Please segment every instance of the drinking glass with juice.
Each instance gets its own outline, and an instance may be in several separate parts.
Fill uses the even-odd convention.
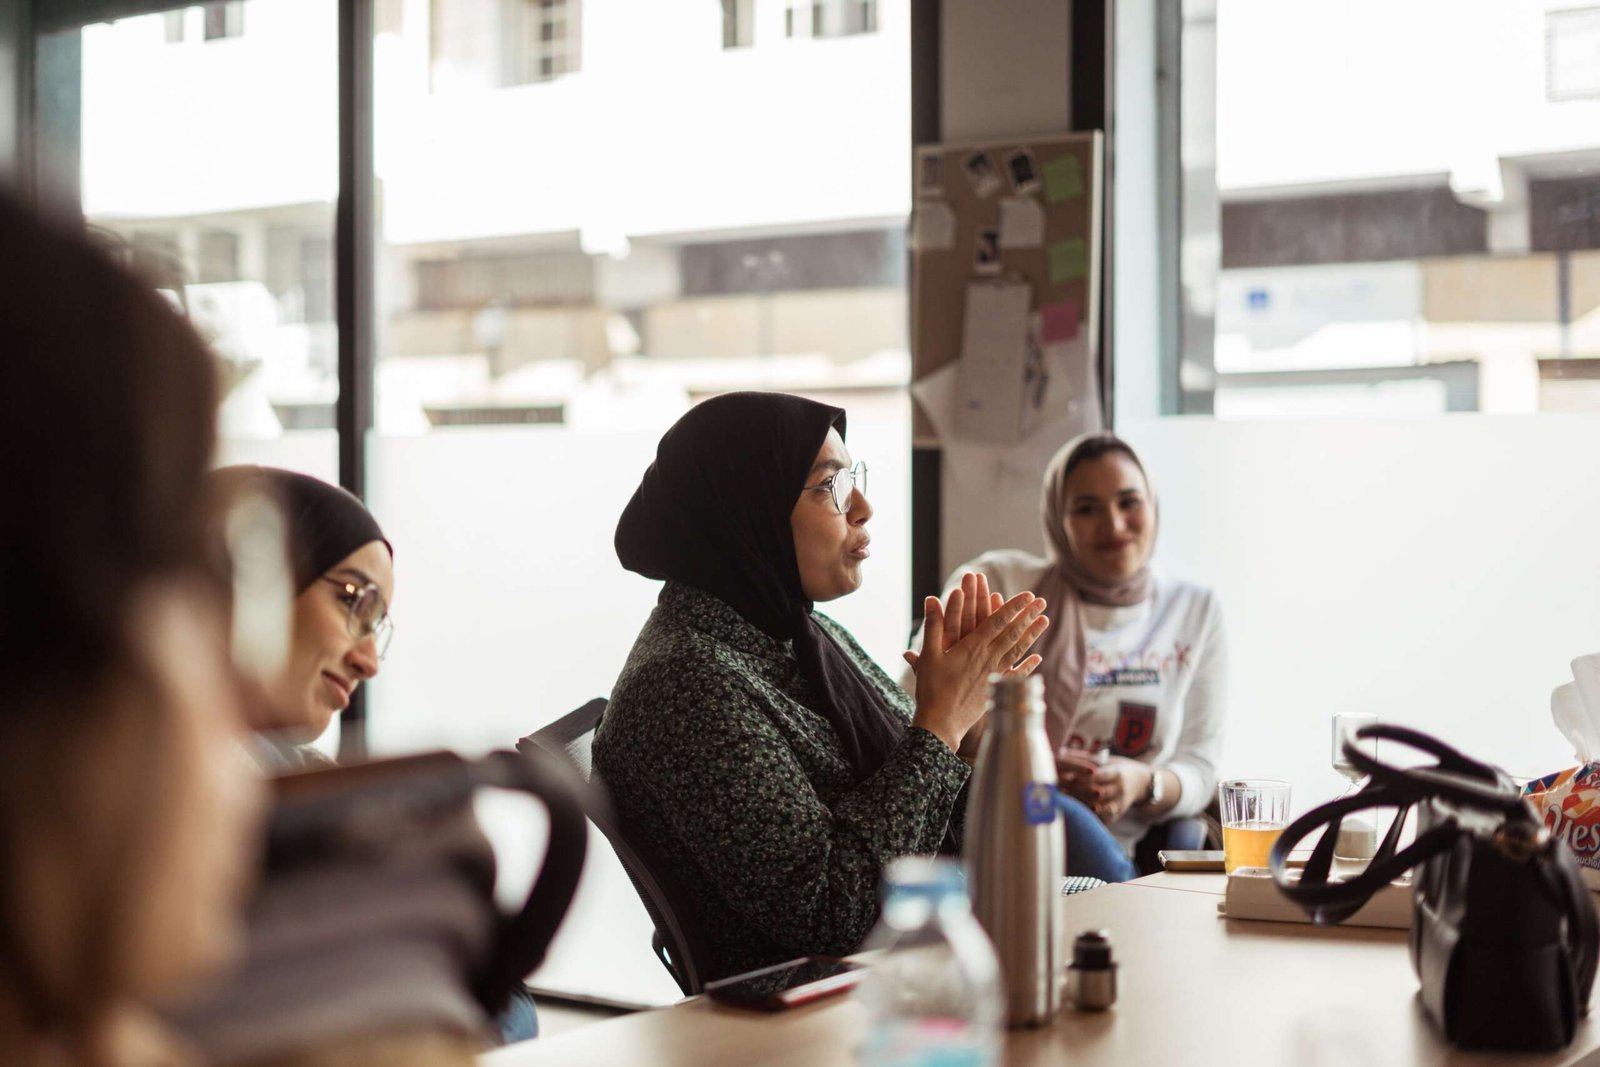
[[[1290,788],[1288,782],[1263,779],[1234,779],[1219,784],[1219,803],[1222,817],[1225,869],[1229,874],[1239,867],[1266,867],[1272,845],[1287,824]]]

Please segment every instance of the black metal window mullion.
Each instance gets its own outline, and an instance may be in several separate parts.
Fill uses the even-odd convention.
[[[340,484],[361,499],[366,497],[366,443],[373,421],[375,334],[375,184],[374,177],[373,52],[374,0],[339,0],[338,25],[339,146],[339,185],[334,238],[335,280],[335,312],[338,341],[338,397],[336,405]],[[362,760],[367,754],[366,687],[358,687],[341,719],[339,754],[341,762]]]
[[[1077,0],[1071,5],[1070,42],[1070,121],[1073,131],[1104,130],[1104,166],[1102,186],[1102,248],[1101,253],[1099,381],[1103,423],[1108,430],[1114,427],[1114,376],[1113,255],[1115,231],[1115,208],[1113,190],[1116,161],[1115,142],[1115,112],[1110,100],[1115,66],[1115,25],[1113,0]]]
[[[942,453],[937,445],[917,445],[914,439],[911,454],[911,571],[909,617],[914,623],[921,619],[923,597],[938,593],[943,583],[941,513],[942,489]],[[911,129],[913,145],[937,143],[941,137],[941,3],[914,3],[911,8],[910,79]],[[908,287],[915,282],[913,255],[908,242],[906,275]],[[908,319],[906,327],[908,340],[916,335],[910,318],[911,301],[907,298]],[[913,352],[912,375],[916,377],[918,364]],[[906,181],[914,181],[908,165]]]

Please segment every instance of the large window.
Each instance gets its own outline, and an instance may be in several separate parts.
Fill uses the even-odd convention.
[[[1600,576],[1591,559],[1600,516],[1600,239],[1600,100],[1593,95],[1592,22],[1565,0],[1303,0],[1183,0],[1178,49],[1149,64],[1149,84],[1180,55],[1179,123],[1160,146],[1181,144],[1181,182],[1173,182],[1163,224],[1180,236],[1154,266],[1169,272],[1180,298],[1155,307],[1172,315],[1164,374],[1136,378],[1156,357],[1126,343],[1141,315],[1135,272],[1118,273],[1117,389],[1160,381],[1165,408],[1199,418],[1118,418],[1162,492],[1157,570],[1212,586],[1222,600],[1232,672],[1221,771],[1288,778],[1299,812],[1345,788],[1327,764],[1330,715],[1355,710],[1427,730],[1525,777],[1571,764],[1571,748],[1550,720],[1549,690],[1571,678],[1570,661],[1600,644]],[[1126,258],[1152,230],[1128,222],[1143,178],[1126,151],[1118,159],[1125,195],[1113,226],[1113,255]],[[1136,150],[1150,129],[1124,120],[1115,135]],[[1119,49],[1142,40],[1119,24]]]
[[[1593,82],[1600,7],[1575,8],[1565,0],[1526,0],[1462,7],[1447,0],[1296,4],[1259,0],[1187,0],[1183,127],[1215,134],[1185,142],[1183,408],[1235,419],[1593,409],[1595,359],[1600,356],[1600,95]]]
[[[909,9],[906,1],[806,4],[804,35],[859,37],[846,49],[783,48],[784,0],[688,6],[617,0],[384,0],[373,10],[373,245],[358,247],[335,224],[341,149],[339,71],[365,69],[338,42],[338,5],[317,0],[241,0],[103,22],[41,40],[40,109],[59,121],[41,132],[77,165],[83,209],[96,233],[190,314],[225,359],[224,460],[272,463],[336,479],[355,438],[366,448],[367,497],[396,547],[398,640],[371,692],[367,728],[376,754],[445,746],[471,753],[507,746],[610,687],[658,589],[621,569],[610,547],[615,522],[665,427],[700,399],[731,389],[778,389],[811,395],[849,409],[851,450],[873,466],[875,565],[864,591],[829,607],[893,671],[909,624],[909,416],[903,233],[909,204]],[[598,840],[582,896],[540,981],[555,988],[639,1001],[674,1000],[678,992],[649,950],[649,921],[609,852]],[[372,380],[340,361],[336,313],[377,337]],[[336,247],[346,266],[371,259],[375,284],[371,306],[336,304]],[[365,433],[349,410],[371,399],[373,428]],[[337,406],[341,381],[354,382],[355,405]]]
[[[507,744],[609,690],[657,594],[657,585],[622,570],[612,548],[615,523],[665,428],[699,399],[733,389],[779,389],[812,395],[850,411],[850,449],[873,466],[875,568],[861,592],[828,607],[893,671],[909,625],[909,415],[903,232],[909,204],[909,9],[904,1],[878,15],[889,29],[843,49],[784,48],[779,0],[723,5],[591,0],[583,6],[583,73],[534,87],[506,70],[508,40],[519,56],[560,55],[541,46],[566,39],[575,64],[578,4],[451,2],[408,6],[406,19],[380,28],[376,46],[378,345],[370,499],[397,548],[397,614],[404,628],[373,691],[369,736],[376,753],[444,745],[472,752]],[[649,922],[609,850],[597,839],[582,896],[539,984],[640,1002],[675,998],[676,989],[649,952]],[[733,19],[728,42],[717,19]]]
[[[319,0],[233,0],[87,26],[55,35],[41,52],[81,49],[81,76],[75,86],[44,80],[41,94],[80,91],[82,208],[93,230],[186,311],[224,359],[223,459],[258,461],[305,469],[331,480],[337,477],[333,406],[337,396],[336,335],[331,308],[332,232],[337,178],[335,9]]]

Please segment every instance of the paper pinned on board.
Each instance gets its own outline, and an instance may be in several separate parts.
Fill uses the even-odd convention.
[[[1088,254],[1087,245],[1084,239],[1075,237],[1050,244],[1047,250],[1048,271],[1049,281],[1053,284],[1060,284],[1084,278],[1088,272]]]
[[[1018,532],[1036,529],[1040,480],[1048,461],[1061,444],[1077,434],[1099,428],[1096,375],[1089,358],[1088,333],[1080,329],[1077,339],[1042,346],[1048,380],[1045,399],[1032,432],[1018,443],[998,444],[964,441],[956,432],[959,361],[954,361],[911,384],[911,392],[930,423],[942,457],[942,522],[944,531],[941,568],[945,571],[999,544],[1016,544]]]
[[[960,440],[1013,443],[1023,436],[1025,390],[1024,381],[1028,362],[1031,285],[1020,281],[975,282],[966,286],[958,380],[959,400],[955,427]]]
[[[1002,249],[1033,248],[1043,244],[1045,229],[1045,215],[1042,207],[1034,198],[1023,196],[1003,199],[999,203],[999,244]]]
[[[954,245],[956,223],[955,216],[949,205],[942,201],[928,201],[918,203],[913,211],[911,231],[911,245],[913,251],[926,251],[947,250]]]
[[[1007,155],[1005,159],[1006,169],[1011,178],[1014,192],[1019,196],[1032,194],[1038,190],[1040,184],[1037,167],[1031,149],[1025,146],[1018,148]]]
[[[1000,175],[993,161],[987,152],[979,151],[967,156],[963,162],[963,168],[976,196],[983,200],[1002,188],[1002,181]]]
[[[944,196],[944,157],[941,151],[934,149],[924,149],[919,153],[918,162],[917,198],[935,198]]]
[[[994,276],[999,274],[1001,269],[1001,235],[999,230],[991,228],[978,230],[975,240],[975,254],[974,271],[978,276]]]
[[[1060,342],[1073,340],[1078,335],[1081,317],[1078,302],[1074,300],[1062,300],[1044,306],[1040,309],[1041,327],[1040,331],[1042,342],[1047,345]]]
[[[1043,165],[1043,173],[1046,201],[1052,205],[1083,195],[1086,187],[1081,163],[1075,155],[1066,155],[1049,161]]]

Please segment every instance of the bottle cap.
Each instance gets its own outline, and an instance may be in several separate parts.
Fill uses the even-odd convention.
[[[1111,944],[1109,934],[1106,930],[1091,930],[1080,934],[1074,941],[1072,966],[1082,970],[1105,970],[1113,966]]]

